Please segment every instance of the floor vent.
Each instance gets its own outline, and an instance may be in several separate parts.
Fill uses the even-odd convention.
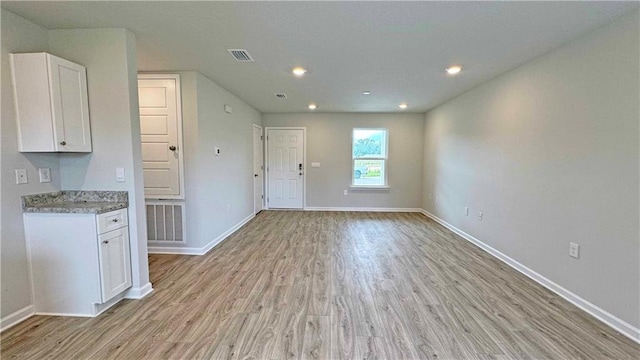
[[[185,243],[184,228],[184,203],[160,201],[147,201],[146,204],[148,242],[181,243]]]
[[[240,49],[227,49],[228,52],[234,57],[236,61],[241,62],[254,62],[254,60],[251,56],[247,51],[248,50]]]

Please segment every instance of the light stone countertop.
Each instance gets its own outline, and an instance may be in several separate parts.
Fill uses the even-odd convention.
[[[99,214],[121,209],[128,207],[128,193],[125,191],[60,191],[48,193],[22,196],[22,208],[24,213],[88,213]]]

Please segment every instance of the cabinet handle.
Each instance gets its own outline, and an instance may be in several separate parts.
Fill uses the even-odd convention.
[[[118,221],[118,219],[113,219],[112,221],[115,223],[119,222]]]
[[[174,147],[173,145],[169,147],[169,150],[174,151],[177,149],[175,145]]]
[[[65,146],[67,144],[66,141],[62,141],[61,143],[60,141],[60,145]]]
[[[107,244],[110,242],[107,240],[102,241],[103,244]]]

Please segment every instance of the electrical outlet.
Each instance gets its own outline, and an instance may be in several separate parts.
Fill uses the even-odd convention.
[[[465,207],[465,216],[468,216],[469,214],[469,207]]]
[[[478,213],[477,217],[479,221],[482,221],[483,219],[483,212],[478,212]]]
[[[579,257],[579,244],[574,243],[570,243],[569,246],[569,255],[574,258],[578,259]]]
[[[51,179],[50,168],[40,168],[38,169],[39,173],[39,179],[41,183],[46,183],[51,182]]]
[[[15,170],[16,178],[16,184],[27,184],[28,182],[27,173],[26,169],[17,169]]]
[[[345,189],[343,192],[344,197],[345,196],[348,196],[348,190]]]

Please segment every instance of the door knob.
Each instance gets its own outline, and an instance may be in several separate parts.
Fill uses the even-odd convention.
[[[254,174],[254,177],[258,177],[259,175],[258,174]]]
[[[176,150],[176,146],[171,145],[169,148],[171,151],[175,151]]]
[[[60,145],[65,146],[66,145],[66,141],[62,141],[61,143],[60,141]]]
[[[110,242],[107,240],[102,241],[103,244],[107,244]]]

